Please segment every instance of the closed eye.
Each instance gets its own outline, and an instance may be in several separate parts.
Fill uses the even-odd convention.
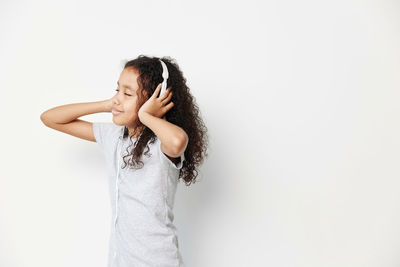
[[[126,94],[124,95],[131,96],[132,96],[132,95],[124,93]],[[118,89],[114,90],[118,92],[119,90]]]

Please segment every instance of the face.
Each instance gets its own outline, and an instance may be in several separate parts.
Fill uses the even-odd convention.
[[[116,94],[112,97],[113,108],[112,112],[113,116],[113,121],[116,125],[127,126],[130,130],[133,126],[133,122],[137,119],[137,102],[138,100],[137,91],[139,88],[137,81],[139,74],[136,69],[129,68],[125,68],[121,73],[117,85]],[[121,111],[120,113],[115,112],[116,110]]]

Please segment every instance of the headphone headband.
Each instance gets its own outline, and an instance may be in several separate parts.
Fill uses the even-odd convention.
[[[161,63],[163,69],[163,73],[162,74],[163,80],[161,90],[159,95],[162,95],[165,91],[167,87],[167,80],[169,76],[168,69],[165,63],[160,59],[159,60]]]

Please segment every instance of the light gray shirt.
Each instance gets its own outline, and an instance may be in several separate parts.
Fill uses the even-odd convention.
[[[130,141],[129,137],[123,138],[125,126],[120,126],[113,123],[99,122],[93,122],[93,128],[94,136],[105,158],[109,190],[112,218],[109,242],[108,267],[138,267],[143,266],[150,267],[180,267],[184,266],[183,260],[179,250],[177,230],[173,222],[173,208],[179,173],[184,161],[184,154],[180,156],[180,161],[176,166],[161,150],[161,142],[157,137],[155,143],[149,145],[151,157],[142,154],[143,167],[137,170],[131,169],[123,162],[122,156],[127,155],[126,148],[130,145],[129,151],[133,148],[136,137]],[[125,163],[131,157],[125,157]]]

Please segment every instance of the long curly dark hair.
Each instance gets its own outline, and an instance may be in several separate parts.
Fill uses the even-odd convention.
[[[150,57],[141,54],[137,58],[126,62],[124,68],[132,68],[140,73],[137,81],[140,89],[137,90],[138,102],[136,113],[140,108],[154,92],[158,85],[163,81],[162,75],[163,69],[159,58],[167,65],[169,76],[167,80],[167,88],[170,87],[173,94],[171,100],[174,105],[165,115],[167,121],[180,127],[187,133],[189,140],[184,155],[185,159],[179,173],[179,179],[182,178],[187,186],[196,182],[196,178],[198,174],[197,167],[204,162],[204,160],[208,155],[206,151],[208,144],[207,128],[204,123],[200,115],[200,111],[186,84],[186,80],[175,59],[168,57]],[[125,168],[127,164],[124,158],[132,156],[128,161],[129,168],[137,169],[142,168],[144,164],[141,160],[142,154],[148,156],[149,148],[148,143],[153,144],[156,139],[155,133],[149,128],[140,122],[138,117],[134,123],[134,131],[130,136],[127,127],[125,127],[124,138],[128,135],[131,142],[126,150],[127,154],[123,158]],[[132,136],[138,136],[134,144],[134,148],[128,151],[132,144]],[[147,148],[145,152],[142,152]]]

